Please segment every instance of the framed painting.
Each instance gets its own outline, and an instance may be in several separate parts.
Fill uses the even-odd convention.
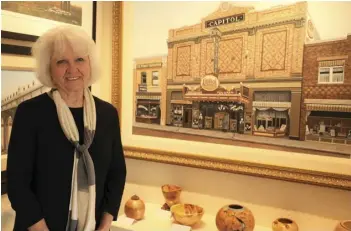
[[[1,74],[1,173],[1,177],[2,187],[1,192],[2,194],[7,193],[7,152],[12,129],[12,124],[16,111],[18,104],[24,101],[32,98],[50,90],[50,89],[40,84],[36,78],[34,71],[30,70],[21,70],[15,68],[7,70],[2,69]]]
[[[33,43],[42,33],[55,26],[62,24],[70,24],[84,28],[89,35],[90,33],[95,41],[96,36],[96,2],[87,2],[65,1],[59,2],[49,1],[45,2],[25,1],[20,1],[16,2],[10,1],[6,1],[2,3],[1,15],[2,23],[2,53],[22,55],[30,55],[30,48]]]
[[[294,32],[305,34],[304,21],[275,22],[273,27],[254,25],[254,19],[262,18],[268,20],[279,9],[289,14],[299,9],[303,15],[306,9],[305,3],[298,3],[278,8],[274,7],[264,11],[254,11],[252,7],[242,6],[233,6],[228,3],[208,2],[116,2],[113,4],[112,77],[111,100],[120,112],[123,142],[126,156],[132,158],[220,171],[243,174],[351,190],[350,149],[345,145],[341,149],[331,145],[323,149],[316,143],[300,140],[300,110],[302,74],[302,50],[304,46],[304,39],[297,41]],[[275,51],[270,51],[269,44],[279,44],[280,49],[284,51],[281,58],[277,58],[277,62],[266,61]],[[180,17],[176,12],[186,12],[187,17]],[[223,54],[233,54],[229,59]],[[302,48],[294,50],[292,46]],[[288,59],[293,56],[294,61]]]
[[[2,155],[6,155],[10,136],[12,128],[12,123],[18,104],[24,101],[39,95],[50,90],[49,88],[41,85],[38,81],[33,71],[13,70],[1,70],[1,110],[2,136],[1,145]]]

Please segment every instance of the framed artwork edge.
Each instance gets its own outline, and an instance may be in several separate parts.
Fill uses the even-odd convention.
[[[272,179],[308,184],[347,190],[351,191],[351,176],[341,174],[329,173],[317,171],[286,167],[235,160],[230,160],[221,158],[198,156],[188,153],[183,153],[136,147],[128,146],[124,146],[125,156],[132,159],[144,160],[162,163],[184,166],[230,173],[247,175]]]
[[[180,132],[170,131],[164,131],[150,128],[146,128],[135,126],[133,126],[132,131],[133,135],[143,135],[157,137],[164,137],[168,134],[171,134],[173,139],[192,141],[207,143],[212,143],[228,145],[232,145],[244,147],[248,147],[270,150],[284,151],[289,152],[309,154],[316,155],[337,157],[340,158],[349,158],[349,154],[341,152],[326,150],[320,150],[297,147],[288,146],[284,145],[263,143],[246,141],[242,140],[235,140],[227,138],[219,138],[214,136],[210,136],[194,134],[189,134]]]
[[[235,160],[224,159],[213,157],[198,156],[188,153],[175,152],[132,146],[124,146],[124,152],[126,158],[184,166],[230,173],[247,175],[291,182],[307,184],[339,189],[351,191],[351,176],[342,174],[330,173],[318,171],[286,167]],[[111,102],[121,114],[122,111],[122,46],[123,4],[122,2],[113,2],[112,15],[112,30],[113,34],[112,39],[112,67]],[[121,117],[120,115],[120,124],[122,124]]]
[[[1,45],[1,53],[4,54],[14,55],[31,56],[31,47],[29,46],[21,45],[21,43],[17,44],[6,44],[2,42]],[[26,42],[31,44],[35,42],[39,37],[39,36],[15,32],[3,30],[1,32],[1,38],[4,39],[9,39],[18,42]],[[91,35],[93,40],[96,41],[96,31],[97,9],[97,2],[93,0],[92,5],[92,13],[91,17],[92,21],[92,33]]]
[[[2,43],[1,46],[1,53],[4,54],[16,55],[31,56],[31,47],[19,45],[7,44]],[[9,39],[17,41],[22,41],[29,42],[31,43],[36,41],[39,37],[39,36],[30,35],[19,33],[8,31],[2,30],[1,33],[1,38],[4,39]]]
[[[2,72],[3,71],[33,71],[34,73],[35,69],[34,67],[26,67],[10,66],[5,66],[7,65],[1,67]]]

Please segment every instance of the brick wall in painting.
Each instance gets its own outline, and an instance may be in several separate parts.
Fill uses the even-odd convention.
[[[338,99],[351,100],[351,35],[348,35],[346,39],[331,41],[321,42],[310,44],[306,44],[304,48],[303,75],[301,109],[300,139],[304,139],[305,135],[305,121],[306,111],[304,103],[303,103],[305,99]],[[342,61],[344,64],[344,83],[328,84],[318,84],[319,64],[324,61]]]

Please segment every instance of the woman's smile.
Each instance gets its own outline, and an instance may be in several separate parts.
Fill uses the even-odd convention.
[[[79,79],[82,77],[65,77],[66,80],[70,81],[74,81]]]

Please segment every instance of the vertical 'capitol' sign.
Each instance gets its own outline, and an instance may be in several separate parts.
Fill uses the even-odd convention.
[[[223,25],[234,23],[242,21],[246,20],[245,19],[245,15],[243,14],[236,14],[238,15],[234,15],[221,18],[205,21],[205,27],[208,28]]]

